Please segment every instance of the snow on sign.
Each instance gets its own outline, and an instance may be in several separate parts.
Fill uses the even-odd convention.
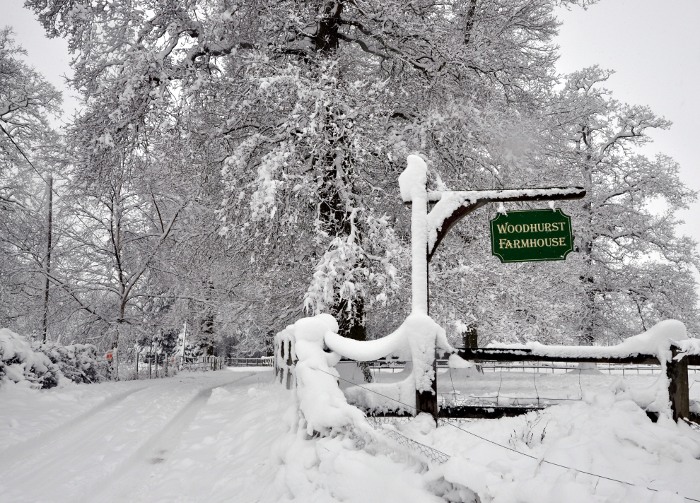
[[[510,211],[506,214],[499,214],[490,221],[491,233],[492,254],[500,258],[502,263],[530,261],[541,261],[564,260],[573,249],[573,238],[571,228],[571,219],[559,209],[541,209],[534,210]]]

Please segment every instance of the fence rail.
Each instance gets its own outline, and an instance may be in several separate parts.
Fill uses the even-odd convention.
[[[272,367],[274,363],[274,357],[247,358],[243,357],[230,357],[225,360],[227,366],[240,367]]]
[[[220,370],[224,368],[224,358],[213,356],[202,356],[194,358],[189,358],[181,357],[181,369],[199,371],[216,370]]]
[[[631,364],[661,367],[663,363],[656,356],[643,354],[621,357],[599,356],[562,356],[538,355],[527,349],[475,348],[466,348],[456,352],[462,359],[476,361],[515,362],[589,363],[613,365],[618,366]],[[672,359],[666,363],[666,374],[669,380],[669,386],[668,390],[672,413],[674,420],[691,418],[696,419],[695,414],[690,414],[689,386],[688,379],[689,365],[695,366],[700,365],[700,355],[685,355],[673,344],[671,348]],[[450,417],[454,417],[471,412],[467,407],[458,406],[450,408],[443,413]],[[500,409],[495,406],[489,409]]]

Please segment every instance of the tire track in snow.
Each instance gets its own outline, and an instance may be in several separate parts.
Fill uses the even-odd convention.
[[[28,452],[34,451],[40,446],[54,443],[66,435],[79,428],[87,421],[107,408],[116,407],[128,397],[147,388],[141,387],[139,388],[112,395],[106,397],[99,403],[81,414],[72,418],[68,418],[64,423],[57,427],[43,432],[35,436],[11,445],[0,451],[0,473],[4,469],[3,464],[3,460],[8,460]]]
[[[20,444],[14,444],[12,452],[5,450],[0,458],[0,500],[13,502],[70,501],[97,501],[86,490],[97,480],[110,480],[110,474],[118,470],[124,458],[140,444],[139,438],[144,436],[143,430],[158,431],[161,424],[170,421],[189,405],[179,405],[187,396],[173,404],[171,398],[179,396],[166,393],[160,382],[115,395],[75,418],[77,422],[67,423],[44,434],[42,438],[36,437]],[[202,389],[189,389],[195,396],[190,402],[209,388]],[[144,420],[142,408],[148,408],[149,412],[145,418],[146,424],[138,422]],[[143,396],[131,396],[145,390],[150,393]],[[223,386],[214,384],[211,389]]]
[[[109,442],[110,434],[108,428],[108,424],[128,424],[133,412],[133,406],[126,400],[145,388],[140,388],[116,395],[117,402],[108,398],[102,403],[78,416],[78,423],[67,423],[47,432],[42,438],[36,437],[3,452],[0,458],[0,499],[14,503],[25,502],[60,501],[62,494],[74,491],[85,484],[91,469],[102,465],[107,457],[106,452],[102,447]]]
[[[206,405],[215,389],[237,385],[241,381],[256,375],[256,371],[227,383],[208,387],[201,390],[157,433],[144,442],[136,451],[109,475],[107,480],[96,483],[88,493],[92,501],[128,501],[129,495],[120,493],[116,488],[132,489],[132,485],[124,482],[129,479],[134,472],[139,472],[139,480],[148,477],[143,474],[144,470],[151,471],[153,465],[161,464],[167,460],[167,455],[178,445],[181,435],[194,420],[201,409]]]

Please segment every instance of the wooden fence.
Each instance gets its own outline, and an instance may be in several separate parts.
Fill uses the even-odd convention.
[[[627,357],[599,356],[555,356],[539,355],[528,349],[492,348],[464,348],[456,353],[465,360],[480,362],[530,362],[534,364],[549,363],[579,364],[586,363],[615,365],[623,368],[627,365],[663,366],[661,361],[654,355],[641,354]],[[700,415],[690,412],[688,365],[700,366],[700,355],[683,355],[676,346],[671,346],[672,360],[666,363],[666,372],[669,384],[668,391],[669,400],[674,420],[685,419],[700,422]],[[459,405],[438,407],[437,393],[434,394],[436,416],[442,418],[497,418],[517,415],[544,408],[540,406],[471,406]],[[275,337],[275,352],[274,363],[276,378],[290,390],[295,384],[294,370],[297,360],[294,348],[294,337],[288,333],[282,332]],[[389,413],[378,413],[372,410],[365,410],[369,416],[391,417],[401,415]],[[659,415],[653,411],[646,412],[654,421]],[[439,367],[437,358],[433,363],[435,370]]]
[[[186,370],[204,371],[213,370],[213,371],[225,368],[225,363],[224,358],[213,356],[201,356],[194,358],[181,358],[181,369]]]
[[[230,357],[225,359],[226,366],[239,367],[272,367],[274,364],[274,357],[261,357],[257,358],[235,357]]]
[[[465,360],[480,361],[509,362],[539,362],[612,364],[617,365],[650,365],[661,366],[662,362],[655,356],[642,354],[624,357],[592,356],[554,356],[538,355],[527,349],[471,348],[466,348],[458,351],[458,355]],[[696,421],[700,418],[690,412],[688,365],[700,366],[700,355],[683,355],[676,346],[671,346],[672,360],[666,363],[666,372],[669,382],[668,394],[674,420],[683,419],[691,419]],[[527,412],[538,407],[504,407],[494,406],[484,407],[462,406],[453,406],[440,409],[438,417],[499,417]],[[651,411],[647,413],[653,417],[655,413]]]

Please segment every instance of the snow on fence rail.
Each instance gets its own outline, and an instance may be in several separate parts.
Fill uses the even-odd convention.
[[[688,339],[685,327],[680,321],[668,320],[658,324],[645,333],[630,338],[621,344],[608,347],[550,346],[534,343],[523,345],[480,348],[457,350],[452,348],[451,367],[454,359],[465,360],[511,362],[606,363],[610,365],[645,365],[659,367],[665,377],[655,389],[655,395],[647,410],[651,414],[667,414],[675,419],[697,417],[691,414],[688,387],[688,365],[700,365],[700,339]],[[382,384],[373,383],[345,390],[349,400],[372,415],[399,415],[414,414],[417,409],[411,400],[411,393],[415,388],[417,396],[420,386],[433,385],[428,381],[435,379],[435,346],[417,351],[420,372],[417,379],[413,373],[399,383]],[[334,367],[342,355],[358,361],[370,361],[391,353],[400,353],[405,332],[422,326],[414,320],[388,336],[374,341],[355,341],[338,336],[334,330],[327,330],[315,342],[322,349],[324,344],[334,352],[326,354],[326,373],[335,376],[333,384],[337,387],[339,375]],[[319,370],[318,363],[304,362],[294,343],[300,333],[301,320],[275,337],[275,368],[281,382],[286,382],[288,390],[295,385],[302,387],[311,380],[312,370]],[[458,406],[438,408],[435,394],[437,417],[499,417],[513,414],[512,407],[489,407],[488,415],[476,412],[477,407]],[[300,380],[298,366],[303,363],[307,377]],[[425,330],[432,331],[436,328],[425,321],[428,317],[422,320]],[[335,320],[328,315],[320,315],[328,318],[326,325],[332,327]],[[409,360],[407,368],[414,371]],[[404,354],[401,359],[411,360]],[[522,408],[523,413],[532,408]],[[426,361],[429,354],[432,361]],[[503,409],[495,412],[489,409]],[[303,394],[306,390],[296,390]]]

